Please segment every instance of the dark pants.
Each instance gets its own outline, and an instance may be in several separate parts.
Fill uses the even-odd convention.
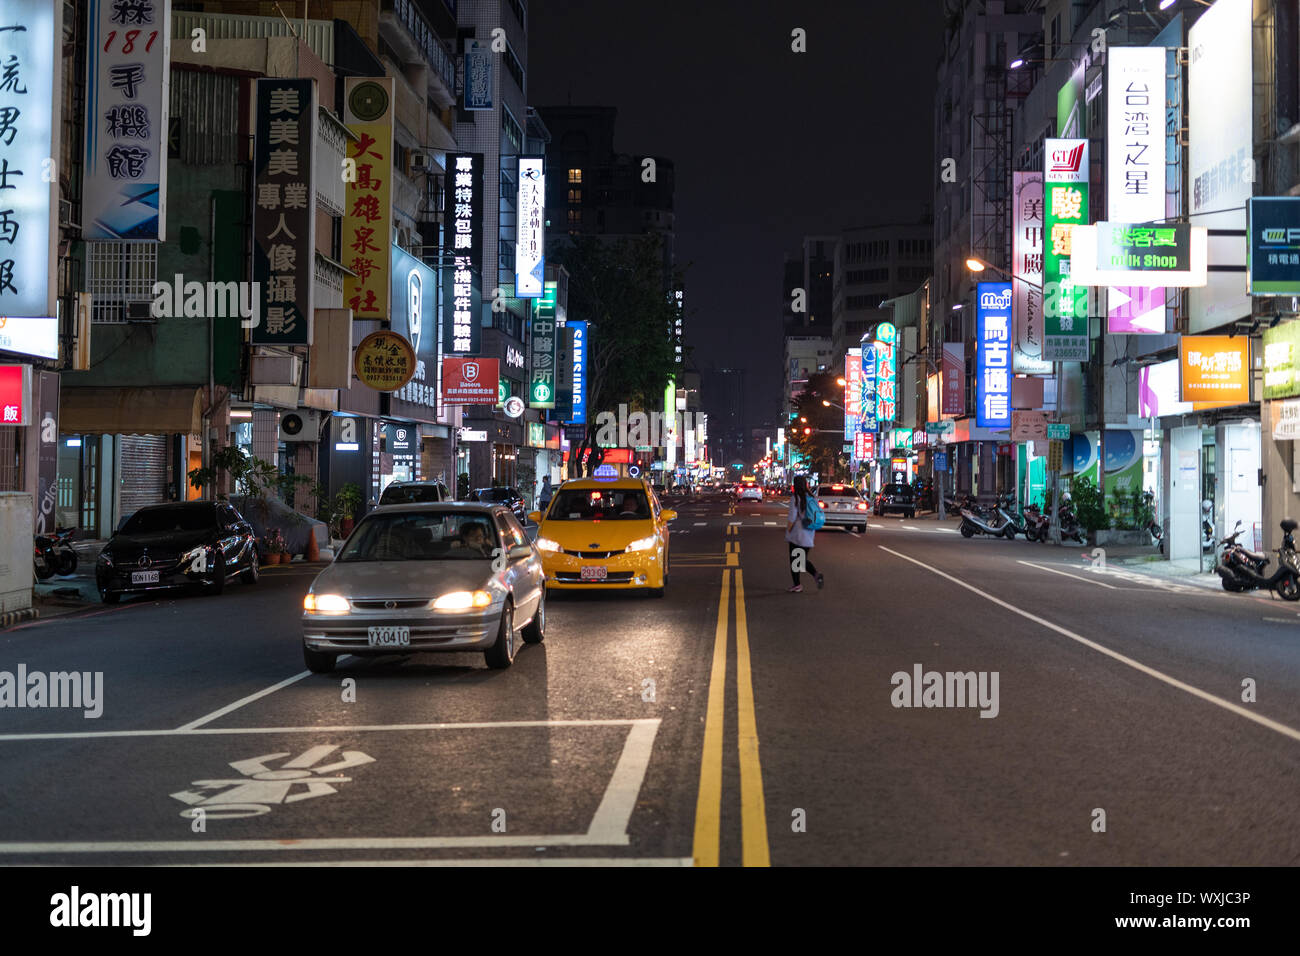
[[[815,578],[818,573],[815,566],[811,560],[811,547],[804,548],[791,542],[787,542],[788,545],[792,579],[794,585],[800,585],[800,573],[794,569],[795,549],[802,549],[805,556],[804,560],[806,571]]]

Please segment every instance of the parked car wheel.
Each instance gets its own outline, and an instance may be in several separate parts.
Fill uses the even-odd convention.
[[[254,585],[258,582],[259,576],[259,562],[255,547],[251,552],[248,569],[241,573],[240,578],[245,584]]]
[[[109,605],[114,605],[119,603],[121,599],[121,594],[101,590],[100,594],[102,602]]]
[[[545,634],[545,611],[546,593],[543,585],[542,594],[536,611],[532,620],[523,628],[521,633],[524,641],[529,644],[538,644],[543,642]]]
[[[312,673],[323,674],[333,671],[337,660],[337,655],[333,653],[315,651],[305,647],[303,651],[305,665]]]
[[[513,605],[507,600],[502,612],[499,631],[496,642],[484,652],[486,662],[488,667],[494,669],[504,669],[510,666],[514,657],[514,638]]]
[[[212,565],[211,580],[204,583],[203,588],[205,594],[216,596],[221,594],[224,589],[226,577],[224,555],[218,552]]]

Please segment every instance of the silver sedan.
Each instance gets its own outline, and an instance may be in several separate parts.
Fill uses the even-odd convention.
[[[339,655],[385,655],[437,651],[483,651],[488,667],[507,668],[515,658],[517,633],[525,643],[541,643],[545,629],[545,579],[540,555],[509,508],[492,503],[446,502],[382,507],[368,513],[356,527],[332,564],[317,576],[304,599],[302,622],[304,659],[313,673],[331,672]]]

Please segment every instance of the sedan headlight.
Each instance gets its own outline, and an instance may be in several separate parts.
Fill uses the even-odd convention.
[[[113,563],[111,556],[106,550],[98,554],[97,563],[110,567],[114,564]]]
[[[450,592],[439,597],[432,603],[435,610],[467,610],[471,608],[482,608],[491,605],[491,594],[483,590],[477,590],[473,592],[465,591]]]
[[[561,550],[558,542],[544,537],[538,537],[535,541],[535,545],[541,551],[553,552]]]
[[[336,613],[347,612],[350,608],[348,600],[340,594],[315,594],[309,593],[304,597],[303,606],[306,611],[329,613]]]
[[[631,552],[649,550],[654,549],[658,543],[658,538],[654,535],[635,540],[628,544],[626,551]]]

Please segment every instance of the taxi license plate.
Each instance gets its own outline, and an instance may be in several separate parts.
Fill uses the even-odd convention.
[[[369,645],[373,647],[404,646],[410,646],[410,627],[368,627],[368,634]]]
[[[139,571],[131,573],[131,584],[150,584],[159,583],[160,577],[160,571]]]
[[[580,574],[581,580],[602,581],[607,579],[607,567],[603,566],[595,567],[593,566],[581,567]]]

